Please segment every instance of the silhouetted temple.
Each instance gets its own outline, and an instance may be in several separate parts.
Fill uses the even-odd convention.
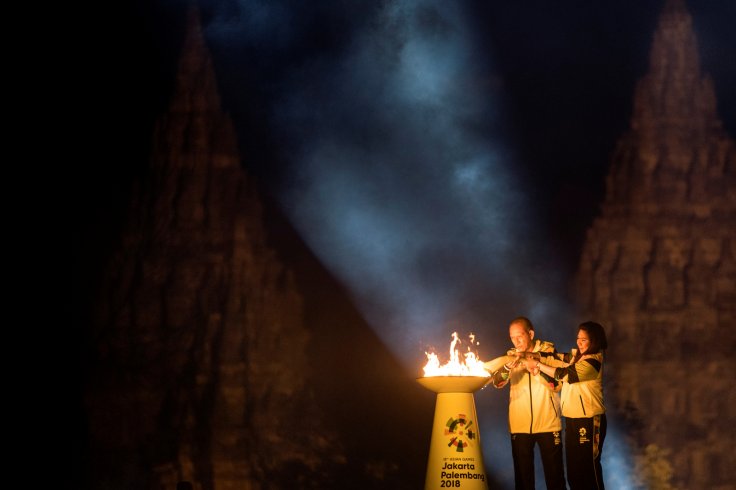
[[[577,277],[578,294],[585,316],[602,322],[609,330],[609,369],[616,380],[612,395],[617,410],[625,415],[639,448],[656,445],[674,470],[672,483],[679,488],[732,488],[736,456],[730,447],[733,438],[724,436],[736,423],[736,392],[732,388],[736,362],[733,328],[736,315],[736,148],[733,140],[724,132],[716,110],[716,98],[711,80],[700,72],[698,48],[689,13],[681,0],[666,3],[653,39],[648,73],[637,84],[630,128],[617,144],[607,181],[607,194],[600,214],[588,231]]]
[[[296,479],[310,473],[315,480],[325,460],[317,456],[333,443],[316,415],[309,388],[302,300],[291,274],[276,259],[266,243],[261,214],[262,208],[254,187],[241,168],[234,127],[221,108],[212,63],[202,37],[196,15],[192,13],[169,112],[157,122],[150,171],[135,193],[122,245],[111,263],[94,334],[99,357],[87,398],[95,482],[173,489],[180,480],[190,481],[198,488],[257,488],[246,483],[270,479],[276,487],[283,467],[291,468]]]
[[[89,383],[84,387],[90,488],[131,488],[173,490],[179,482],[189,482],[193,489],[413,488],[424,478],[426,428],[431,423],[432,395],[413,381],[397,374],[401,368],[349,303],[345,295],[263,197],[242,165],[234,125],[222,108],[211,54],[206,45],[196,11],[191,11],[169,110],[157,121],[149,167],[132,195],[125,228],[101,281],[90,332]],[[381,436],[390,421],[402,428],[402,438],[388,440]],[[408,450],[419,438],[421,450]],[[295,264],[284,263],[287,254]]]

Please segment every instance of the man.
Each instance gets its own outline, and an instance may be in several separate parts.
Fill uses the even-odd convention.
[[[509,328],[509,335],[514,348],[508,351],[508,362],[492,374],[492,384],[497,388],[501,388],[510,383],[509,422],[516,489],[533,490],[535,486],[534,455],[534,444],[539,445],[547,490],[566,489],[564,475],[559,394],[560,384],[551,377],[536,370],[532,374],[526,369],[526,363],[520,362],[525,352],[555,352],[553,344],[536,339],[533,324],[525,317],[518,317],[511,321]]]

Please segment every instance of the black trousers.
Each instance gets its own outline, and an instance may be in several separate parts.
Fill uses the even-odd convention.
[[[520,490],[535,490],[534,445],[538,443],[543,466],[546,486],[548,490],[566,490],[565,482],[561,434],[560,432],[548,432],[535,434],[515,433],[511,434],[511,441],[515,480],[515,489]]]
[[[567,478],[571,490],[604,490],[601,462],[601,455],[606,434],[607,424],[606,416],[603,414],[588,418],[565,418],[565,453],[567,469]]]

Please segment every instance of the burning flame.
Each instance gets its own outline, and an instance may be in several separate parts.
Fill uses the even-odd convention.
[[[444,376],[473,376],[486,377],[490,376],[489,372],[484,368],[484,363],[468,346],[468,350],[464,355],[462,360],[456,346],[461,342],[456,331],[452,333],[453,340],[450,345],[450,360],[443,365],[440,365],[440,361],[436,353],[425,352],[428,360],[423,369],[425,377]],[[475,336],[471,333],[469,336],[471,344],[475,344]]]

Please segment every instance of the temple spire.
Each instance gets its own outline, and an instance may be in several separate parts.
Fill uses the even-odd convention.
[[[631,128],[618,141],[607,180],[607,193],[601,212],[587,232],[577,276],[580,318],[595,318],[606,326],[609,341],[608,364],[627,381],[613,385],[611,411],[632,422],[634,461],[654,447],[672,455],[657,462],[660,468],[672,467],[672,488],[725,488],[732,484],[725,472],[713,468],[731,468],[729,446],[717,428],[722,420],[736,420],[736,405],[721,402],[732,392],[731,380],[722,380],[715,374],[735,371],[732,343],[723,342],[723,333],[736,319],[736,171],[736,143],[723,129],[716,115],[716,103],[711,80],[701,74],[696,39],[684,0],[667,0],[651,45],[649,72],[637,84]],[[629,376],[621,373],[654,373],[670,373],[679,380],[674,384],[654,376]],[[650,469],[635,465],[632,473],[642,478]],[[707,353],[705,368],[697,353]],[[707,376],[707,386],[700,381]]]
[[[632,120],[632,130],[645,129],[652,126],[697,129],[707,129],[721,126],[716,114],[716,102],[711,79],[701,75],[697,41],[692,25],[692,20],[683,0],[667,0],[660,17],[657,29],[654,35],[650,53],[649,72],[639,83],[636,90]]]
[[[238,167],[240,164],[236,133],[230,117],[222,107],[213,60],[202,30],[199,9],[194,5],[189,7],[186,30],[172,95],[168,111],[157,122],[155,131],[153,164],[158,166],[177,167],[199,165],[204,173],[208,166],[219,167]]]
[[[203,112],[213,111],[220,112],[221,108],[220,98],[218,93],[215,73],[210,53],[207,47],[202,29],[199,10],[196,6],[192,5],[188,9],[186,32],[177,74],[175,90],[169,110],[176,112],[180,111],[188,113],[192,111]]]
[[[683,0],[668,0],[665,4],[651,45],[649,70],[636,86],[630,130],[619,140],[607,180],[606,213],[628,213],[628,206],[635,202],[665,203],[673,209],[680,208],[682,213],[688,214],[694,212],[692,208],[682,205],[688,202],[715,203],[714,198],[726,198],[732,177],[726,163],[733,144],[728,138],[717,115],[715,91],[710,77],[701,73],[697,41],[690,16]]]
[[[685,0],[666,0],[665,5],[663,9],[663,15],[677,14],[681,14],[683,13],[687,14],[687,10]]]

